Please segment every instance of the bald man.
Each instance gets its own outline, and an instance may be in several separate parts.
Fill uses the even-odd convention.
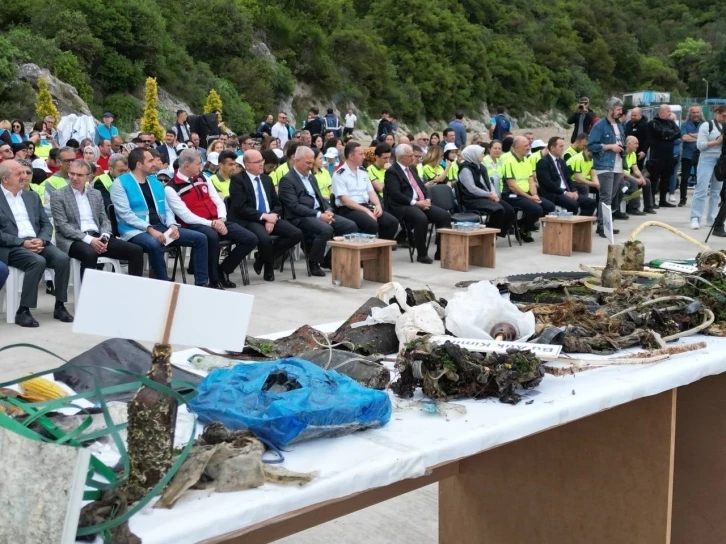
[[[274,261],[302,241],[302,231],[282,218],[282,206],[270,177],[264,173],[264,160],[260,152],[253,150],[248,150],[242,155],[244,170],[232,176],[229,188],[231,219],[254,233],[258,239],[258,249],[254,263],[254,270],[259,275],[264,268],[263,280],[274,281]]]
[[[655,118],[648,123],[648,137],[650,144],[650,153],[646,166],[649,172],[654,196],[660,194],[659,207],[675,207],[675,205],[667,201],[667,196],[669,188],[669,182],[675,166],[674,153],[674,142],[681,137],[680,130],[676,122],[671,119],[671,109],[669,105],[661,105]]]
[[[630,112],[630,119],[625,125],[625,136],[634,136],[638,139],[637,166],[642,171],[644,167],[645,159],[649,150],[648,129],[648,119],[643,116],[641,108],[635,107]]]

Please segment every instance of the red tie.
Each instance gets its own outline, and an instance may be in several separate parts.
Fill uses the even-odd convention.
[[[409,182],[412,187],[417,195],[417,201],[424,201],[425,197],[418,184],[413,177],[411,171],[406,167],[403,168],[407,176]]]

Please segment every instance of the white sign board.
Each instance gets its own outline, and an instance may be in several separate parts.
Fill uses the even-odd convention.
[[[611,207],[605,204],[601,204],[601,209],[603,217],[602,220],[604,233],[606,237],[610,242],[610,244],[615,244],[614,237],[613,226],[612,211]]]
[[[510,349],[514,348],[522,351],[526,350],[530,351],[539,358],[545,360],[552,360],[559,357],[562,347],[561,345],[540,344],[524,342],[516,342],[495,340],[475,339],[460,338],[449,336],[432,336],[430,339],[431,342],[443,345],[445,342],[449,341],[472,352],[490,352],[504,354]]]
[[[81,295],[77,305],[73,328],[73,332],[153,342],[161,342],[167,320],[174,283],[151,279],[94,270],[87,270],[84,276]],[[253,305],[254,297],[246,294],[181,284],[179,292],[169,338],[170,344],[234,351],[242,351]]]

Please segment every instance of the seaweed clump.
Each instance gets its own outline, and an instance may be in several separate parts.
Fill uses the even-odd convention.
[[[528,389],[536,387],[544,377],[544,369],[540,360],[529,351],[512,350],[505,354],[487,354],[471,352],[451,342],[442,345],[434,344],[426,340],[408,343],[396,362],[400,377],[391,384],[391,389],[400,397],[411,398],[416,388],[421,386],[424,393],[432,399],[447,401],[466,398],[479,399],[496,396],[503,403],[516,404],[522,399],[517,391],[519,388]]]

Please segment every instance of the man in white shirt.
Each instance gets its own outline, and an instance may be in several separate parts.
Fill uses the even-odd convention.
[[[343,135],[352,135],[357,121],[357,116],[354,114],[352,109],[349,109],[345,117],[345,125]]]
[[[36,308],[38,285],[47,266],[55,271],[55,295],[56,299],[54,318],[64,322],[73,322],[73,317],[65,308],[70,271],[70,258],[51,243],[51,239],[53,228],[42,206],[40,198],[35,191],[24,191],[24,177],[23,168],[17,161],[9,160],[0,164],[0,261],[11,267],[18,268],[25,273],[21,295],[20,304],[15,317],[15,323],[23,327],[39,327],[38,323],[30,313],[30,308]]]
[[[235,223],[227,221],[227,209],[211,181],[204,178],[201,174],[202,163],[198,154],[193,150],[183,150],[179,156],[179,168],[172,181],[165,188],[166,201],[183,227],[202,233],[207,237],[208,253],[208,267],[210,286],[217,289],[236,288],[235,284],[228,277],[240,264],[243,258],[257,246],[257,237],[250,231]],[[225,260],[219,265],[220,240],[227,240],[234,244]]]
[[[278,138],[280,141],[280,148],[284,148],[285,145],[289,139],[289,135],[287,121],[287,114],[284,112],[280,112],[278,115],[278,120],[276,124],[272,126],[271,134],[273,138]]]
[[[70,166],[69,177],[70,181],[68,186],[53,193],[51,200],[51,207],[54,223],[58,248],[81,262],[81,278],[88,268],[95,269],[100,256],[128,261],[128,274],[135,276],[141,276],[143,272],[143,251],[141,247],[112,236],[112,226],[106,214],[103,197],[99,190],[85,186],[92,179],[92,166],[84,160],[75,160]]]

